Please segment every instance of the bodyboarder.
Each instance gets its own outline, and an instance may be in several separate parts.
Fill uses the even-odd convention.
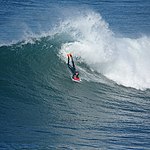
[[[80,81],[79,74],[79,73],[76,69],[73,58],[71,54],[67,54],[68,58],[68,63],[67,64],[72,74],[72,79],[75,81]],[[70,64],[70,60],[71,58],[72,65]]]

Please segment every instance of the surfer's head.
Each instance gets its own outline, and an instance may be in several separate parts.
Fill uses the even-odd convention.
[[[79,78],[78,75],[79,77],[79,73],[80,72],[76,71],[75,75],[78,79]]]

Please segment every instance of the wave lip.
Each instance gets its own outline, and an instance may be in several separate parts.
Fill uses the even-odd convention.
[[[76,41],[63,44],[62,48],[61,48],[60,52],[64,57],[68,52],[72,52],[76,56],[82,58],[79,60],[85,63],[93,70],[97,71],[111,80],[115,81],[118,84],[128,87],[132,87],[138,89],[145,89],[150,88],[150,80],[149,76],[150,72],[149,70],[150,62],[149,57],[150,59],[150,38],[146,36],[143,36],[139,38],[133,39],[129,38],[119,37],[109,28],[109,24],[102,19],[101,15],[93,12],[90,12],[85,15],[85,14],[79,16],[65,21],[60,25],[59,30],[70,35]]]

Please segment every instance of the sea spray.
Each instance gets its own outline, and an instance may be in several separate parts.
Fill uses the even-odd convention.
[[[62,32],[69,34],[74,40],[74,42],[70,42],[63,44],[60,53],[65,56],[69,52],[73,53],[76,56],[80,56],[82,61],[88,65],[92,69],[100,73],[119,84],[129,87],[131,87],[139,89],[143,89],[150,88],[150,80],[149,76],[150,72],[149,68],[150,64],[150,38],[146,36],[135,39],[121,37],[117,37],[117,35],[111,31],[108,24],[102,19],[101,15],[93,12],[92,12],[73,18],[62,23],[60,27]]]

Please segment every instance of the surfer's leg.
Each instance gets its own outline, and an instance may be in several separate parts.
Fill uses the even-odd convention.
[[[72,73],[73,74],[74,74],[74,70],[72,66],[69,64],[68,66],[70,70]]]
[[[70,59],[68,55],[68,62],[67,64],[69,67],[70,63],[69,65]]]
[[[68,65],[68,66],[71,71],[72,67],[69,63]]]
[[[67,64],[69,69],[70,69],[73,75],[75,72],[75,66],[72,58],[71,56],[72,62],[72,64],[73,66],[70,65],[70,58],[68,56],[68,63]]]
[[[75,68],[75,63],[74,65],[73,57],[71,56],[72,63],[74,70]]]
[[[70,70],[72,70],[72,66],[70,64],[70,58],[68,56],[68,63],[67,64]]]

